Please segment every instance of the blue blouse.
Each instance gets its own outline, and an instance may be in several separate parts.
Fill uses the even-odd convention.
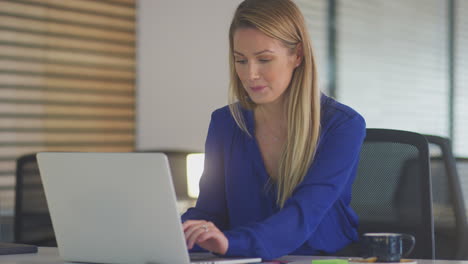
[[[287,254],[310,255],[335,252],[358,238],[357,230],[358,224],[357,216],[350,207],[351,191],[357,168],[361,146],[365,136],[365,122],[362,116],[349,107],[342,104],[322,94],[321,103],[322,110],[321,130],[315,158],[304,179],[297,187],[282,209],[276,205],[276,189],[274,185],[269,184],[269,178],[255,137],[250,137],[237,126],[227,106],[213,112],[205,147],[205,167],[200,182],[200,194],[195,207],[188,210],[182,217],[182,222],[191,219],[204,219],[212,222],[223,232],[230,242],[226,256],[260,257],[264,259],[273,259]],[[253,111],[243,111],[249,133],[254,134],[254,120]]]

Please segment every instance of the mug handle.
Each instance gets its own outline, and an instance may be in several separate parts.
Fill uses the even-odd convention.
[[[409,255],[413,250],[415,246],[416,240],[415,242],[415,237],[413,235],[407,234],[401,234],[403,239],[406,240],[410,241],[410,245],[411,244],[409,248],[403,255],[403,257],[405,257]]]

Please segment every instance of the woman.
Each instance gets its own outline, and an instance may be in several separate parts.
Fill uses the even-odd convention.
[[[350,207],[351,189],[359,159],[359,153],[365,134],[365,121],[356,111],[321,94],[317,86],[316,67],[303,16],[292,0],[244,0],[235,12],[229,31],[230,49],[230,105],[213,112],[205,148],[205,168],[200,183],[200,194],[196,206],[188,210],[182,217],[188,248],[192,249],[195,245],[212,252],[227,256],[253,256],[270,259],[289,254],[311,255],[323,253],[332,253],[357,240],[357,217]]]

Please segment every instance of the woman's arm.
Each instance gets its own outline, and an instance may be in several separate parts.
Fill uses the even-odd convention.
[[[200,181],[200,193],[195,207],[190,209],[182,215],[182,223],[190,219],[195,220],[204,220],[212,222],[221,229],[225,228],[227,224],[227,218],[225,192],[224,175],[224,166],[222,142],[222,130],[221,125],[222,119],[217,117],[219,110],[212,114],[205,146],[205,154],[204,171]]]

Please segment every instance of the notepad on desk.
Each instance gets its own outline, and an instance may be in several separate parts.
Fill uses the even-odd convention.
[[[33,253],[37,253],[38,249],[37,246],[31,245],[22,244],[8,243],[0,242],[0,255],[22,254]]]

